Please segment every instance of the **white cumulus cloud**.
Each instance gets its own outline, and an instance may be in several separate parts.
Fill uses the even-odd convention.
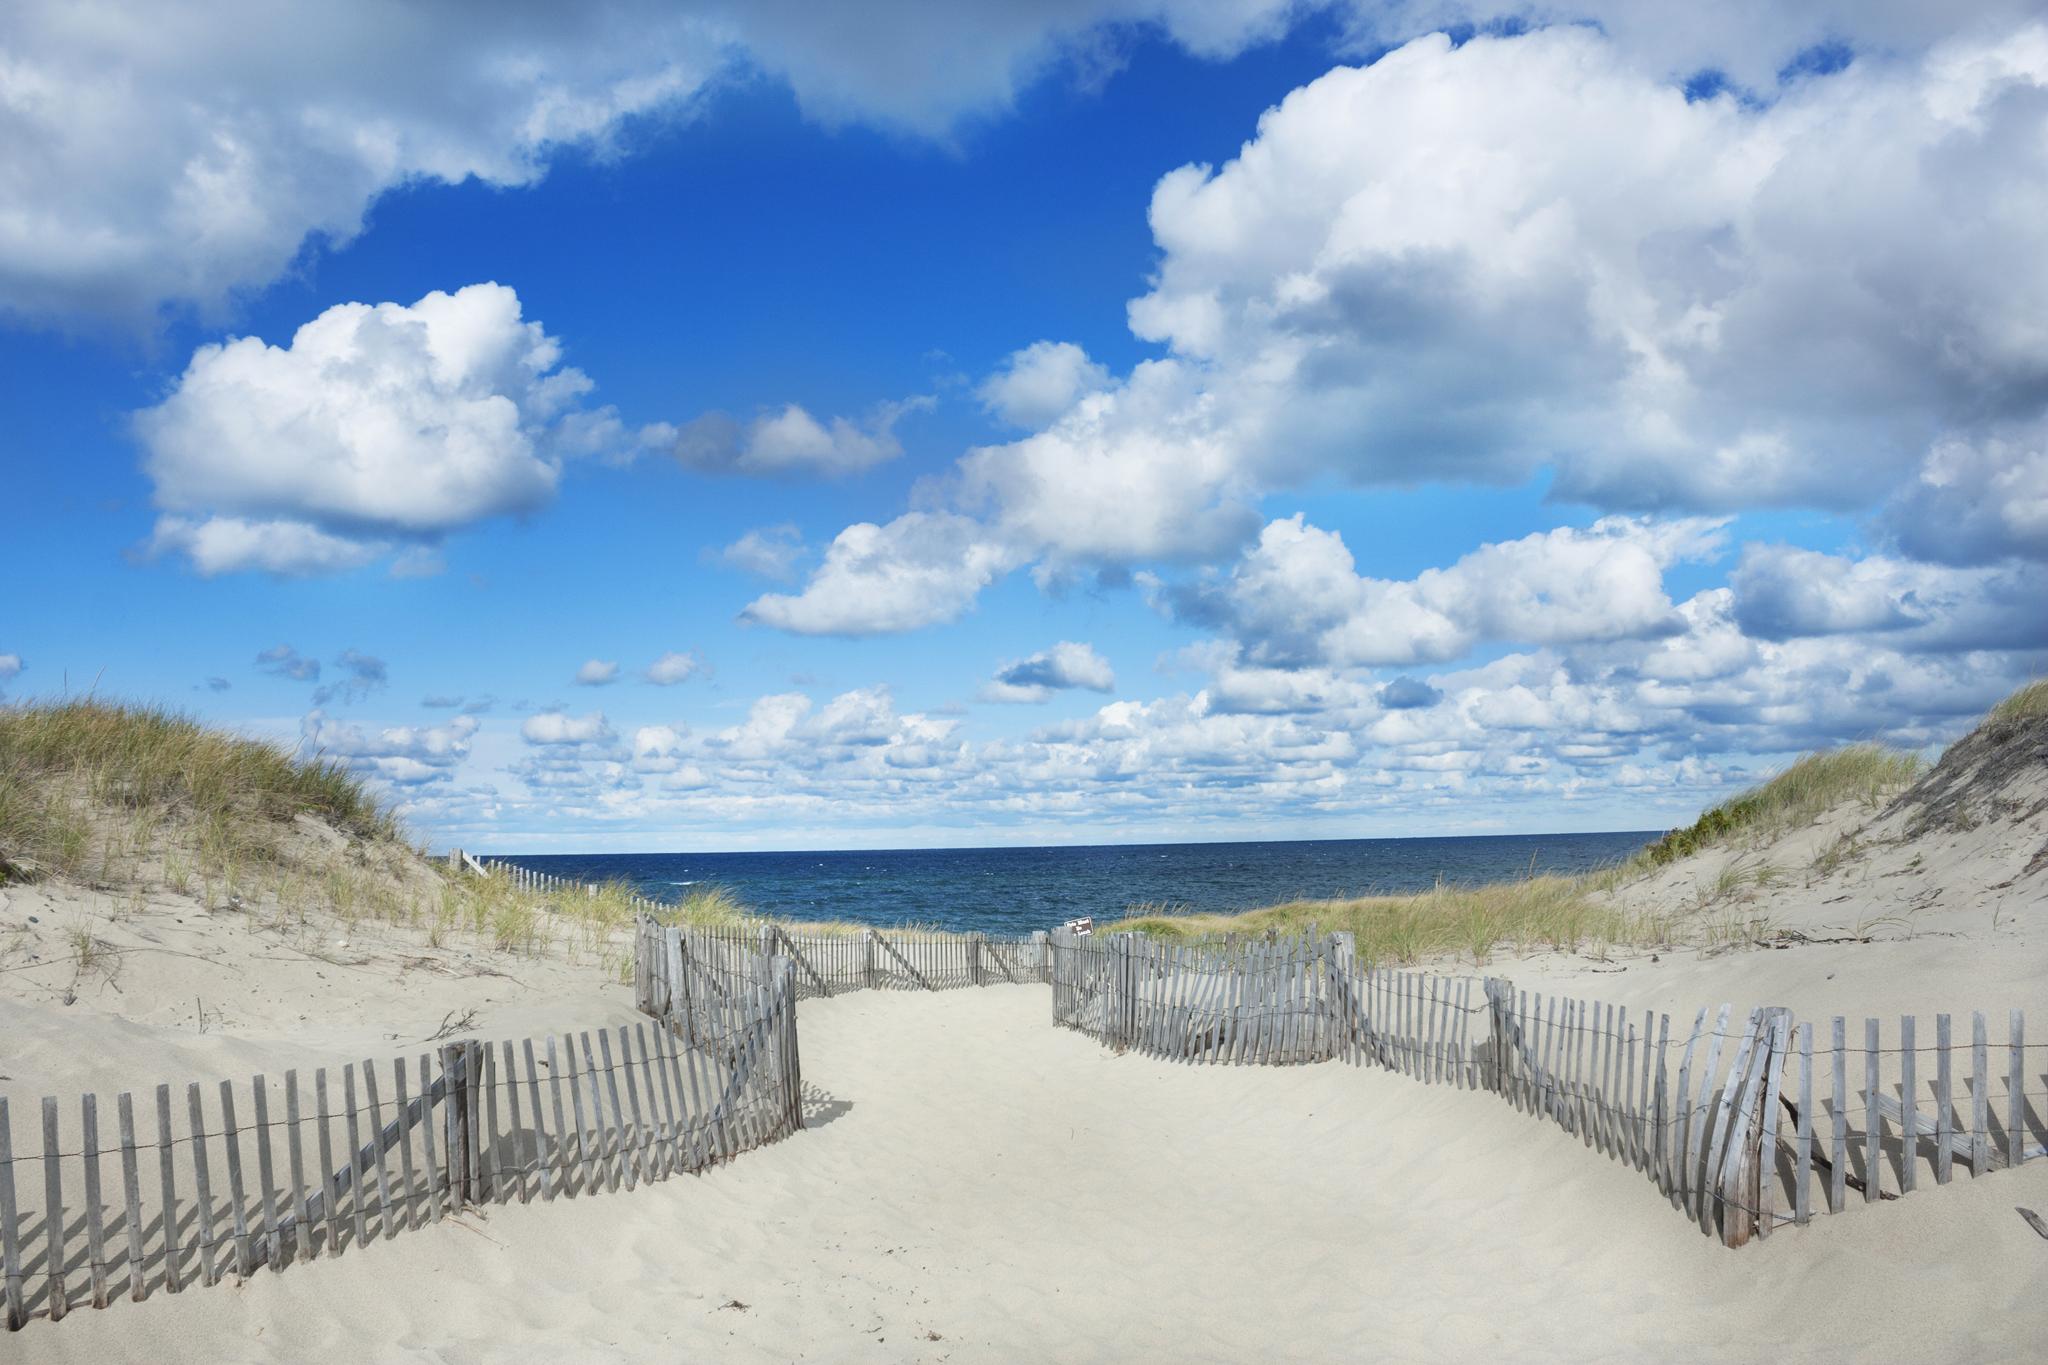
[[[1144,30],[1205,58],[1227,58],[1318,11],[1333,10],[1361,49],[1390,45],[1437,27],[1499,18],[1600,26],[1624,58],[1660,79],[1718,66],[1768,92],[1778,69],[1810,44],[1847,40],[1863,51],[1912,55],[1951,33],[2011,27],[2038,11],[2028,0],[1975,0],[1941,5],[1745,3],[1680,9],[1647,0],[1587,0],[1570,6],[1465,0],[1227,1],[1170,5],[1151,0],[821,6],[789,0],[679,4],[624,0],[479,11],[378,0],[348,5],[230,0],[166,16],[141,0],[104,0],[85,11],[70,0],[18,0],[0,12],[0,199],[31,208],[0,218],[0,308],[35,317],[147,320],[165,301],[213,306],[282,275],[310,242],[342,247],[363,231],[367,210],[387,189],[418,182],[532,185],[562,148],[615,149],[614,131],[629,118],[685,118],[723,79],[765,71],[787,81],[808,115],[829,123],[859,121],[949,140],[962,118],[998,113],[1049,71],[1112,72],[1128,35]]]
[[[806,552],[801,532],[793,523],[782,524],[750,530],[722,549],[706,552],[706,558],[771,581],[786,582],[795,576],[796,565]]]
[[[1914,478],[1895,494],[1882,520],[1902,549],[1915,557],[1953,564],[1988,563],[2008,556],[2048,561],[2048,415],[2037,420],[1989,430],[1970,437],[1952,436],[1939,441],[1924,457]]]
[[[1517,480],[1555,459],[1564,492],[1614,507],[1861,503],[1873,474],[1901,475],[1937,429],[2036,399],[2020,376],[2048,371],[2048,341],[2024,322],[2048,303],[2048,268],[2027,225],[2048,209],[2048,176],[2014,173],[2013,157],[2042,169],[2048,30],[2037,26],[1939,48],[1917,65],[1858,64],[1750,108],[1727,96],[1695,101],[1592,30],[1565,27],[1512,38],[1420,39],[1365,68],[1336,70],[1294,93],[1261,119],[1258,136],[1226,167],[1185,166],[1159,182],[1150,217],[1164,255],[1153,290],[1131,304],[1132,327],[1202,370],[1213,423],[1251,434],[1240,455],[1269,481],[1333,473],[1365,482],[1449,476]]]
[[[1780,642],[1806,637],[1857,636],[1898,648],[1950,653],[1981,649],[2009,650],[2048,647],[2048,566],[2025,561],[1974,567],[1951,567],[1876,555],[1855,558],[1781,545],[1749,544],[1729,582],[1732,616],[1746,636]]]
[[[317,708],[302,718],[301,750],[403,786],[447,782],[467,755],[481,723],[473,716],[459,716],[442,726],[406,726],[374,727],[338,722]]]
[[[286,271],[310,236],[343,245],[363,230],[365,209],[382,191],[414,180],[522,185],[539,179],[556,148],[598,142],[622,117],[675,107],[726,61],[717,26],[661,6],[622,2],[480,15],[459,8],[423,9],[387,0],[345,6],[229,0],[172,16],[134,0],[80,8],[63,0],[25,0],[0,16],[0,180],[9,203],[27,208],[0,218],[0,307],[34,315],[146,320],[164,300],[215,306],[240,287],[265,283]]]
[[[981,589],[1014,564],[1002,546],[991,542],[979,522],[955,514],[912,512],[882,526],[863,522],[843,529],[826,550],[824,561],[799,594],[766,594],[747,605],[742,618],[799,634],[856,636],[900,632],[955,619],[970,606]]]
[[[1638,48],[1588,26],[1566,25],[1511,37],[1419,38],[1362,67],[1336,69],[1288,95],[1228,164],[1183,166],[1159,180],[1149,211],[1160,259],[1148,291],[1129,305],[1131,330],[1168,352],[1101,388],[1091,378],[1062,414],[1033,413],[1031,435],[970,451],[921,503],[974,516],[1004,559],[1058,580],[1066,566],[1222,560],[1256,531],[1258,499],[1312,483],[1525,482],[1549,466],[1559,495],[1609,512],[1718,512],[1779,505],[1871,510],[1897,492],[1894,534],[1910,552],[1963,562],[2040,551],[2039,427],[2048,386],[2048,260],[2035,225],[2048,219],[2048,24],[1967,26],[1940,42],[1939,26],[1877,25],[1913,40],[1771,90],[1769,99],[1687,98],[1668,68],[1643,66]]]
[[[763,414],[744,426],[722,413],[709,413],[681,427],[671,446],[675,458],[687,467],[705,471],[760,475],[820,474],[833,477],[856,474],[902,455],[903,448],[894,428],[906,414],[930,410],[935,401],[926,395],[880,405],[864,420],[833,417],[823,423],[800,405],[788,404],[779,411]]]
[[[561,348],[537,322],[524,321],[515,291],[494,283],[429,294],[413,304],[338,304],[300,328],[285,348],[251,337],[199,348],[169,397],[134,417],[156,503],[165,511],[154,543],[187,553],[203,573],[259,568],[281,573],[325,572],[354,566],[402,541],[427,541],[482,518],[532,510],[553,498],[561,468],[557,426],[592,386],[583,373],[560,364]]]
[[[602,712],[593,712],[578,718],[559,711],[546,711],[529,716],[521,725],[521,735],[529,744],[545,746],[609,744],[615,737]]]
[[[1681,631],[1683,624],[1663,585],[1664,570],[1680,560],[1712,557],[1722,542],[1717,522],[1693,519],[1662,523],[1619,517],[1603,519],[1587,530],[1566,527],[1478,547],[1446,568],[1426,570],[1410,581],[1361,576],[1341,535],[1311,525],[1298,515],[1269,523],[1230,574],[1152,590],[1170,613],[1191,623],[1221,628],[1244,645],[1252,662],[1289,667],[1307,665],[1376,666],[1454,661],[1484,641],[1554,644],[1652,638]]]
[[[976,389],[977,397],[990,412],[1013,426],[1037,428],[1047,425],[1071,408],[1080,397],[1110,387],[1110,375],[1105,367],[1091,360],[1081,346],[1068,342],[1039,341],[1007,356],[999,368]]]
[[[1115,688],[1114,672],[1108,661],[1086,642],[1060,641],[1050,648],[1003,665],[981,691],[982,699],[999,702],[1035,703],[1045,701],[1058,691],[1078,688],[1107,693]]]
[[[650,665],[644,675],[648,682],[663,686],[675,685],[699,674],[703,668],[702,660],[693,653],[669,651],[663,654]]]

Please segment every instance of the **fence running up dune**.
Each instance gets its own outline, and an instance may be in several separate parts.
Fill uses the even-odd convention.
[[[42,1100],[40,1149],[16,1146],[8,1098],[0,1094],[0,1251],[6,1323],[12,1330],[37,1313],[60,1319],[70,1307],[183,1290],[364,1246],[476,1205],[613,1191],[708,1167],[802,1126],[794,966],[733,944],[679,944],[693,989],[655,1024],[516,1042],[448,1041],[409,1057],[314,1069],[307,1084],[297,1069],[249,1082],[156,1087],[153,1099],[120,1093],[106,1116],[96,1095]]]
[[[1669,1014],[1630,1020],[1627,1008],[1518,990],[1506,979],[1360,968],[1349,934],[1195,947],[1123,935],[1085,939],[1060,932],[1050,939],[1054,1020],[1112,1046],[1186,1063],[1281,1064],[1332,1060],[1388,1068],[1422,1081],[1493,1092],[1524,1113],[1555,1123],[1609,1157],[1636,1169],[1689,1218],[1734,1247],[1779,1225],[1911,1193],[1925,1179],[1947,1184],[1961,1165],[1974,1177],[2043,1156],[2043,1044],[2026,1044],[2022,1012],[2009,1013],[2006,1039],[1994,1047],[1985,1014],[1972,1014],[1967,1043],[1938,1014],[1931,1047],[1915,1016],[1899,1019],[1891,1047],[1879,1019],[1864,1020],[1861,1049],[1848,1046],[1848,1020],[1835,1017],[1817,1051],[1814,1027],[1781,1008],[1758,1008],[1731,1030],[1732,1006],[1700,1010],[1688,1032],[1674,1036]]]

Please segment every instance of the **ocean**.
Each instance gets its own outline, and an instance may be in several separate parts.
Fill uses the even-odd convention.
[[[1535,872],[1579,873],[1627,857],[1662,831],[1575,834],[871,851],[491,855],[544,873],[579,881],[626,880],[651,899],[674,903],[698,886],[722,885],[757,912],[786,918],[847,920],[877,925],[926,924],[949,930],[1014,935],[1050,928],[1075,916],[1116,917],[1135,904],[1167,903],[1199,911],[1235,911],[1295,898],[1419,891],[1439,881],[1472,884],[1520,878]]]

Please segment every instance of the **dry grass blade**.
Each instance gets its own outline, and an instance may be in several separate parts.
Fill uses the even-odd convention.
[[[475,1026],[477,1010],[472,1009],[461,1011],[449,1011],[439,1027],[431,1034],[419,1041],[428,1042],[436,1042],[467,1032]]]

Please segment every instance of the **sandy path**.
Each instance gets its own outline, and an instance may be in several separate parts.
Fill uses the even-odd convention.
[[[1042,986],[917,996],[871,992],[802,1006],[805,1078],[820,1091],[810,1130],[722,1170],[630,1194],[493,1211],[285,1274],[37,1325],[8,1343],[20,1359],[852,1360],[1444,1360],[2030,1359],[2048,1322],[2048,1245],[2011,1212],[2016,1203],[2048,1210],[2048,1162],[1819,1223],[1731,1253],[1694,1231],[1639,1178],[1493,1099],[1330,1065],[1274,1070],[1178,1067],[1108,1053],[1051,1025]]]

